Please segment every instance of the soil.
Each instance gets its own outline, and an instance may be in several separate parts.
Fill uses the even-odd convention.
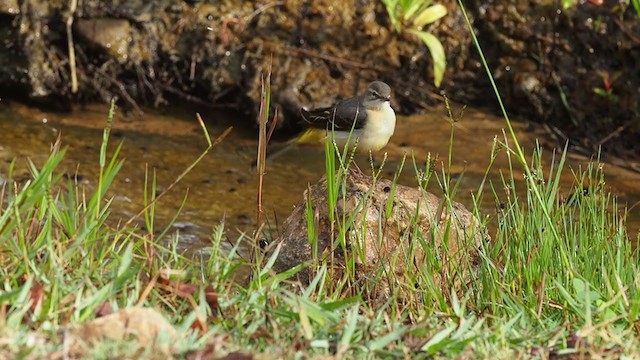
[[[258,106],[261,80],[268,71],[272,72],[273,105],[280,109],[282,124],[292,124],[300,106],[325,105],[335,100],[360,93],[371,79],[382,79],[395,89],[393,105],[400,114],[428,111],[445,94],[457,101],[497,109],[497,104],[456,0],[437,1],[447,7],[448,15],[425,29],[442,41],[448,58],[444,82],[439,90],[432,85],[431,57],[426,47],[415,37],[394,31],[382,2],[373,0],[338,1],[332,0],[235,1],[164,0],[160,1],[84,0],[71,10],[69,1],[25,0],[1,0],[0,5],[0,39],[6,49],[0,53],[0,96],[25,99],[32,103],[67,111],[78,104],[108,100],[117,95],[120,105],[141,116],[143,106],[169,104],[186,100],[210,107],[233,107],[245,111],[251,120]],[[638,95],[640,88],[640,19],[633,8],[618,2],[585,1],[563,10],[561,2],[548,0],[504,2],[477,0],[467,2],[470,17],[508,110],[543,124],[563,143],[570,137],[572,146],[592,154],[601,146],[610,153],[634,160],[639,154]],[[254,126],[249,120],[240,126]]]

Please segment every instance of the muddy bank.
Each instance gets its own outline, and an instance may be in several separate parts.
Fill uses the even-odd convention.
[[[72,9],[73,2],[30,0],[4,0],[0,2],[0,37],[5,48],[0,54],[0,85],[3,96],[20,97],[65,109],[79,103],[118,97],[122,105],[139,114],[141,105],[159,105],[183,99],[214,107],[229,106],[251,111],[256,108],[260,77],[272,64],[274,101],[290,119],[300,104],[322,104],[359,92],[371,78],[383,79],[396,89],[394,106],[403,114],[428,110],[443,91],[459,101],[495,107],[495,102],[456,1],[438,1],[449,9],[448,15],[427,29],[442,41],[449,61],[442,89],[433,88],[431,58],[425,46],[412,36],[395,33],[381,1],[294,0],[243,2],[228,0],[209,3],[202,1],[81,1]],[[603,5],[593,1],[561,10],[560,2],[540,1],[495,2],[478,0],[467,3],[478,36],[510,111],[547,124],[561,141],[567,136],[578,140],[573,143],[588,152],[599,146],[629,157],[637,152],[639,130],[637,120],[640,67],[640,23],[634,11],[615,2]]]
[[[425,47],[416,38],[395,34],[384,6],[378,1],[339,2],[295,0],[251,3],[228,0],[209,4],[197,1],[82,1],[72,14],[66,3],[29,0],[18,6],[6,6],[0,12],[7,46],[0,75],[6,86],[32,99],[69,106],[74,102],[99,98],[105,101],[114,95],[119,96],[122,103],[134,109],[141,103],[156,105],[180,98],[216,106],[232,106],[254,110],[256,102],[261,76],[271,64],[276,103],[286,112],[296,111],[301,104],[308,104],[319,99],[326,101],[352,95],[371,79],[380,78],[405,91],[398,92],[398,107],[407,112],[416,110],[416,105],[429,104],[428,84],[432,81],[430,59]],[[444,19],[432,32],[444,42],[451,59],[465,59],[468,36],[447,37],[446,33],[455,32],[463,26],[460,15],[455,14]],[[77,79],[77,91],[73,86],[73,73]]]
[[[616,1],[586,1],[563,10],[560,1],[540,1],[490,2],[476,0],[468,3],[476,15],[474,24],[509,110],[544,124],[563,143],[570,137],[574,149],[589,154],[596,153],[600,145],[608,152],[633,161],[626,164],[637,169],[640,129],[638,125],[640,82],[640,18],[633,8]],[[477,78],[469,88],[487,89],[485,78]],[[469,101],[477,100],[481,95],[472,94]]]

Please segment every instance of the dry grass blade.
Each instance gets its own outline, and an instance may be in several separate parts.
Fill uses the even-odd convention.
[[[271,77],[270,69],[266,77],[266,82],[264,77],[262,78],[260,107],[258,120],[259,126],[259,138],[256,165],[258,177],[257,211],[255,237],[254,241],[255,245],[251,256],[251,260],[255,259],[255,255],[259,248],[260,234],[263,221],[263,211],[262,200],[264,179],[266,164],[267,147],[275,129],[278,119],[278,112],[276,110],[272,121],[267,132],[269,120],[271,93],[270,83]]]

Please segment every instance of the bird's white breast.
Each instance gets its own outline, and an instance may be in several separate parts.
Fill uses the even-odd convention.
[[[395,130],[396,116],[394,111],[388,102],[384,102],[380,108],[373,110],[368,108],[366,123],[359,137],[358,148],[362,150],[371,150],[376,151],[382,149],[389,141]]]

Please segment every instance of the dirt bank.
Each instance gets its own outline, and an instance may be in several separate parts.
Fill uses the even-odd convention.
[[[386,81],[396,90],[394,107],[401,113],[425,111],[445,92],[455,100],[497,108],[456,1],[439,1],[449,9],[448,15],[427,29],[443,42],[449,63],[441,90],[433,87],[431,58],[425,46],[417,38],[393,31],[387,12],[380,1],[293,0],[242,2],[227,0],[214,2],[169,0],[151,2],[84,0],[72,9],[73,1],[1,0],[0,5],[0,37],[6,49],[0,53],[0,91],[4,96],[17,97],[63,109],[78,103],[109,99],[116,94],[124,107],[139,113],[138,104],[159,104],[184,99],[215,107],[227,106],[255,110],[261,75],[272,65],[274,100],[289,120],[301,104],[323,104],[361,91],[368,81],[375,78]],[[612,152],[631,157],[637,152],[639,129],[637,123],[640,68],[640,22],[635,11],[616,2],[604,6],[595,0],[561,10],[559,2],[541,1],[494,2],[475,0],[466,5],[509,111],[546,124],[560,139],[574,137],[574,144],[590,151],[601,145]]]

